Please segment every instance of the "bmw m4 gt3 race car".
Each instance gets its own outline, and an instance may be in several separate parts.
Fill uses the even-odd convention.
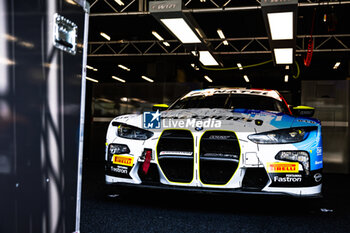
[[[178,100],[165,110],[118,116],[110,122],[107,133],[105,158],[106,164],[105,182],[109,186],[129,186],[150,187],[164,189],[195,190],[209,192],[283,194],[306,197],[321,195],[323,158],[321,134],[321,125],[318,120],[307,117],[313,114],[313,108],[300,106],[294,108],[293,114],[283,97],[277,91],[271,90],[232,88],[212,88],[192,91]]]

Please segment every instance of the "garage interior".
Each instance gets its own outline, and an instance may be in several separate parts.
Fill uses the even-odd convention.
[[[350,232],[350,184],[350,138],[349,134],[350,102],[350,1],[328,0],[202,0],[57,0],[51,1],[0,0],[0,185],[4,187],[0,194],[0,232],[192,232]],[[154,104],[169,104],[190,91],[210,87],[240,87],[278,90],[291,106],[305,105],[315,107],[315,117],[322,122],[323,151],[323,198],[318,199],[257,195],[222,195],[192,192],[144,190],[108,193],[104,184],[104,165],[106,133],[110,120],[119,115],[151,111]],[[283,9],[290,6],[294,13],[294,34],[283,46],[292,46],[292,63],[277,64],[274,47],[280,45],[274,42],[267,27],[266,11]],[[160,19],[168,14],[180,15],[188,20],[200,38],[200,43],[184,43],[162,24]],[[50,24],[76,27],[76,48],[60,37],[53,46],[54,27]],[[200,53],[207,49],[218,64],[214,66],[202,64]]]
[[[290,65],[275,65],[269,46],[268,37],[259,1],[216,1],[212,0],[202,1],[184,1],[184,11],[189,12],[204,33],[206,42],[220,62],[221,66],[204,67],[192,53],[197,48],[183,44],[147,10],[148,1],[109,1],[99,0],[91,2],[87,77],[94,79],[88,83],[87,90],[91,97],[91,114],[88,119],[92,124],[90,137],[89,159],[98,161],[102,159],[104,134],[109,122],[117,115],[147,111],[155,104],[169,104],[191,90],[210,87],[242,87],[272,89],[278,90],[292,106],[304,105],[316,107],[315,117],[323,122],[325,172],[340,173],[349,173],[348,123],[349,119],[349,83],[350,73],[349,52],[350,38],[349,27],[350,17],[347,13],[350,5],[347,1],[300,1],[297,10],[297,28],[295,44],[296,50],[294,63]],[[311,37],[313,42],[313,50],[308,52]],[[218,33],[219,29],[225,34],[223,40]],[[109,38],[102,37],[100,33],[105,33]],[[161,41],[153,34],[161,35]],[[141,77],[145,76],[151,79],[147,81]],[[305,61],[311,56],[309,64]]]
[[[89,142],[84,152],[85,180],[93,180],[82,187],[95,191],[85,193],[88,206],[96,206],[96,195],[100,197],[103,175],[103,158],[105,134],[109,123],[116,115],[149,111],[155,103],[169,104],[191,90],[212,87],[241,87],[271,89],[277,89],[287,100],[288,104],[295,106],[300,105],[312,106],[316,108],[315,117],[322,121],[322,126],[324,153],[324,186],[333,188],[339,185],[349,190],[346,179],[349,175],[350,158],[349,153],[349,102],[350,62],[349,58],[350,34],[349,19],[350,1],[298,1],[294,64],[288,65],[276,65],[272,55],[260,1],[254,0],[243,1],[193,0],[182,1],[184,6],[183,12],[189,14],[203,33],[205,42],[221,65],[217,66],[204,66],[192,52],[198,48],[181,43],[150,11],[148,1],[127,1],[98,0],[91,3],[87,77],[94,79],[86,84],[92,101],[86,105],[91,107],[91,115],[87,116],[92,125],[88,128]],[[150,231],[179,231],[177,224],[184,224],[189,232],[196,232],[201,224],[192,216],[195,211],[204,211],[197,215],[206,218],[214,217],[214,226],[224,214],[220,211],[228,212],[235,216],[242,212],[248,215],[275,215],[274,211],[261,211],[261,208],[270,209],[271,205],[276,207],[275,199],[253,197],[247,200],[243,197],[235,197],[242,201],[248,201],[257,207],[229,204],[227,208],[219,207],[232,200],[227,197],[219,197],[213,204],[203,207],[200,202],[209,202],[210,197],[180,193],[191,203],[190,207],[180,201],[168,202],[159,200],[151,194],[145,194],[150,202],[139,200],[131,211],[141,211],[137,216],[149,215],[157,219],[159,214],[165,214],[150,227],[146,221],[140,221],[141,226]],[[314,205],[307,201],[292,200],[289,211],[279,209],[283,216],[293,213],[298,214],[301,206],[309,206],[301,214],[312,221],[341,210],[335,210],[339,204],[335,196],[338,191],[324,192],[329,198],[320,205]],[[107,201],[121,202],[117,207],[128,213],[128,205],[139,197],[131,194],[129,198],[117,195]],[[329,226],[320,225],[316,228],[305,219],[297,224],[304,224],[305,228],[292,231],[333,231]],[[222,227],[216,228],[209,224],[204,224],[202,231],[229,232],[230,224],[223,223]],[[89,223],[83,229],[90,231],[95,223],[89,214],[84,219],[84,200],[83,203],[82,220]],[[114,232],[108,226],[113,226],[113,220],[103,220],[104,224],[97,224],[107,231]],[[124,230],[129,229],[127,217],[122,217],[123,221],[118,225]],[[284,224],[279,224],[274,227],[267,227],[268,231],[279,232]],[[242,232],[259,232],[257,225],[248,230],[243,228]],[[339,231],[346,231],[348,224],[338,223]],[[111,213],[119,213],[111,208],[107,203],[104,207]],[[179,222],[171,223],[167,214],[175,218]],[[307,50],[313,40],[313,52]],[[187,223],[184,218],[190,218],[194,225]],[[167,193],[170,197],[175,198],[177,194]],[[285,199],[278,199],[280,204],[285,203]],[[220,38],[219,29],[225,36]],[[97,212],[103,215],[103,211],[98,208]],[[241,217],[236,220],[246,223]],[[146,80],[141,77],[146,76],[152,80]],[[95,174],[101,174],[98,179]],[[179,217],[175,212],[181,212]],[[192,214],[185,214],[186,210]]]

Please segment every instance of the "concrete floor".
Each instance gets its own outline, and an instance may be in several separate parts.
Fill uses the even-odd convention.
[[[140,191],[122,195],[116,195],[112,197],[105,195],[104,182],[103,163],[84,163],[84,170],[81,221],[81,232],[105,233],[112,232],[250,232],[335,232],[350,232],[350,175],[324,174],[323,193],[325,197],[319,200],[311,199],[304,199],[287,197],[247,195],[213,195],[183,192],[145,191]]]

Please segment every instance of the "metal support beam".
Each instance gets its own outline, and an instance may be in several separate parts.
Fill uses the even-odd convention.
[[[186,50],[184,46],[179,41],[175,40],[160,41],[156,40],[128,41],[122,40],[118,41],[89,42],[89,57],[118,56],[118,57],[129,56],[162,56],[191,55],[190,51]],[[223,39],[208,39],[205,41],[212,43],[214,46],[214,54],[222,55],[237,54],[262,54],[271,53],[268,47],[268,37],[249,37],[247,38],[226,38],[230,46],[226,46],[222,44]],[[314,43],[314,48],[313,52],[350,52],[350,34],[337,34],[335,35],[313,35]],[[299,35],[297,38],[297,53],[307,53],[307,45],[310,35]],[[168,47],[163,46],[162,42],[167,42],[172,46]],[[331,46],[326,42],[332,42],[332,46]],[[241,46],[236,45],[238,41]]]

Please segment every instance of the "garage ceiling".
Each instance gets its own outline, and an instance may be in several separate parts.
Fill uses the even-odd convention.
[[[200,65],[187,49],[171,34],[151,16],[147,10],[148,1],[128,0],[122,0],[124,6],[119,6],[115,0],[90,0],[91,8],[89,39],[88,65],[95,67],[98,71],[88,70],[88,76],[103,82],[118,82],[110,77],[117,76],[129,82],[145,82],[140,75],[145,75],[151,78],[156,82],[202,82],[206,85],[242,86],[247,85],[242,76],[247,74],[253,87],[288,89],[298,84],[300,80],[346,79],[349,75],[350,27],[350,1],[299,1],[297,32],[297,52],[296,61],[299,67],[299,74],[296,63],[287,70],[283,67],[277,67],[271,62],[261,66],[240,70],[216,71],[203,69],[195,70],[190,64]],[[203,31],[225,67],[236,67],[238,62],[244,66],[268,61],[272,59],[259,1],[255,0],[185,0],[184,3]],[[303,60],[306,55],[307,47],[311,32],[313,17],[314,21],[313,37],[314,41],[314,51],[310,67],[304,67]],[[223,44],[217,33],[218,28],[222,29],[229,43],[228,47]],[[171,46],[165,46],[152,35],[152,31],[158,32]],[[118,63],[127,66],[132,71],[126,71],[117,67]],[[101,36],[99,32],[104,32],[111,37],[110,42]],[[215,82],[209,84],[202,76],[207,75]],[[337,61],[342,62],[338,69],[332,69]],[[290,77],[289,82],[285,84],[284,77],[287,73]],[[292,76],[299,77],[295,80]]]

